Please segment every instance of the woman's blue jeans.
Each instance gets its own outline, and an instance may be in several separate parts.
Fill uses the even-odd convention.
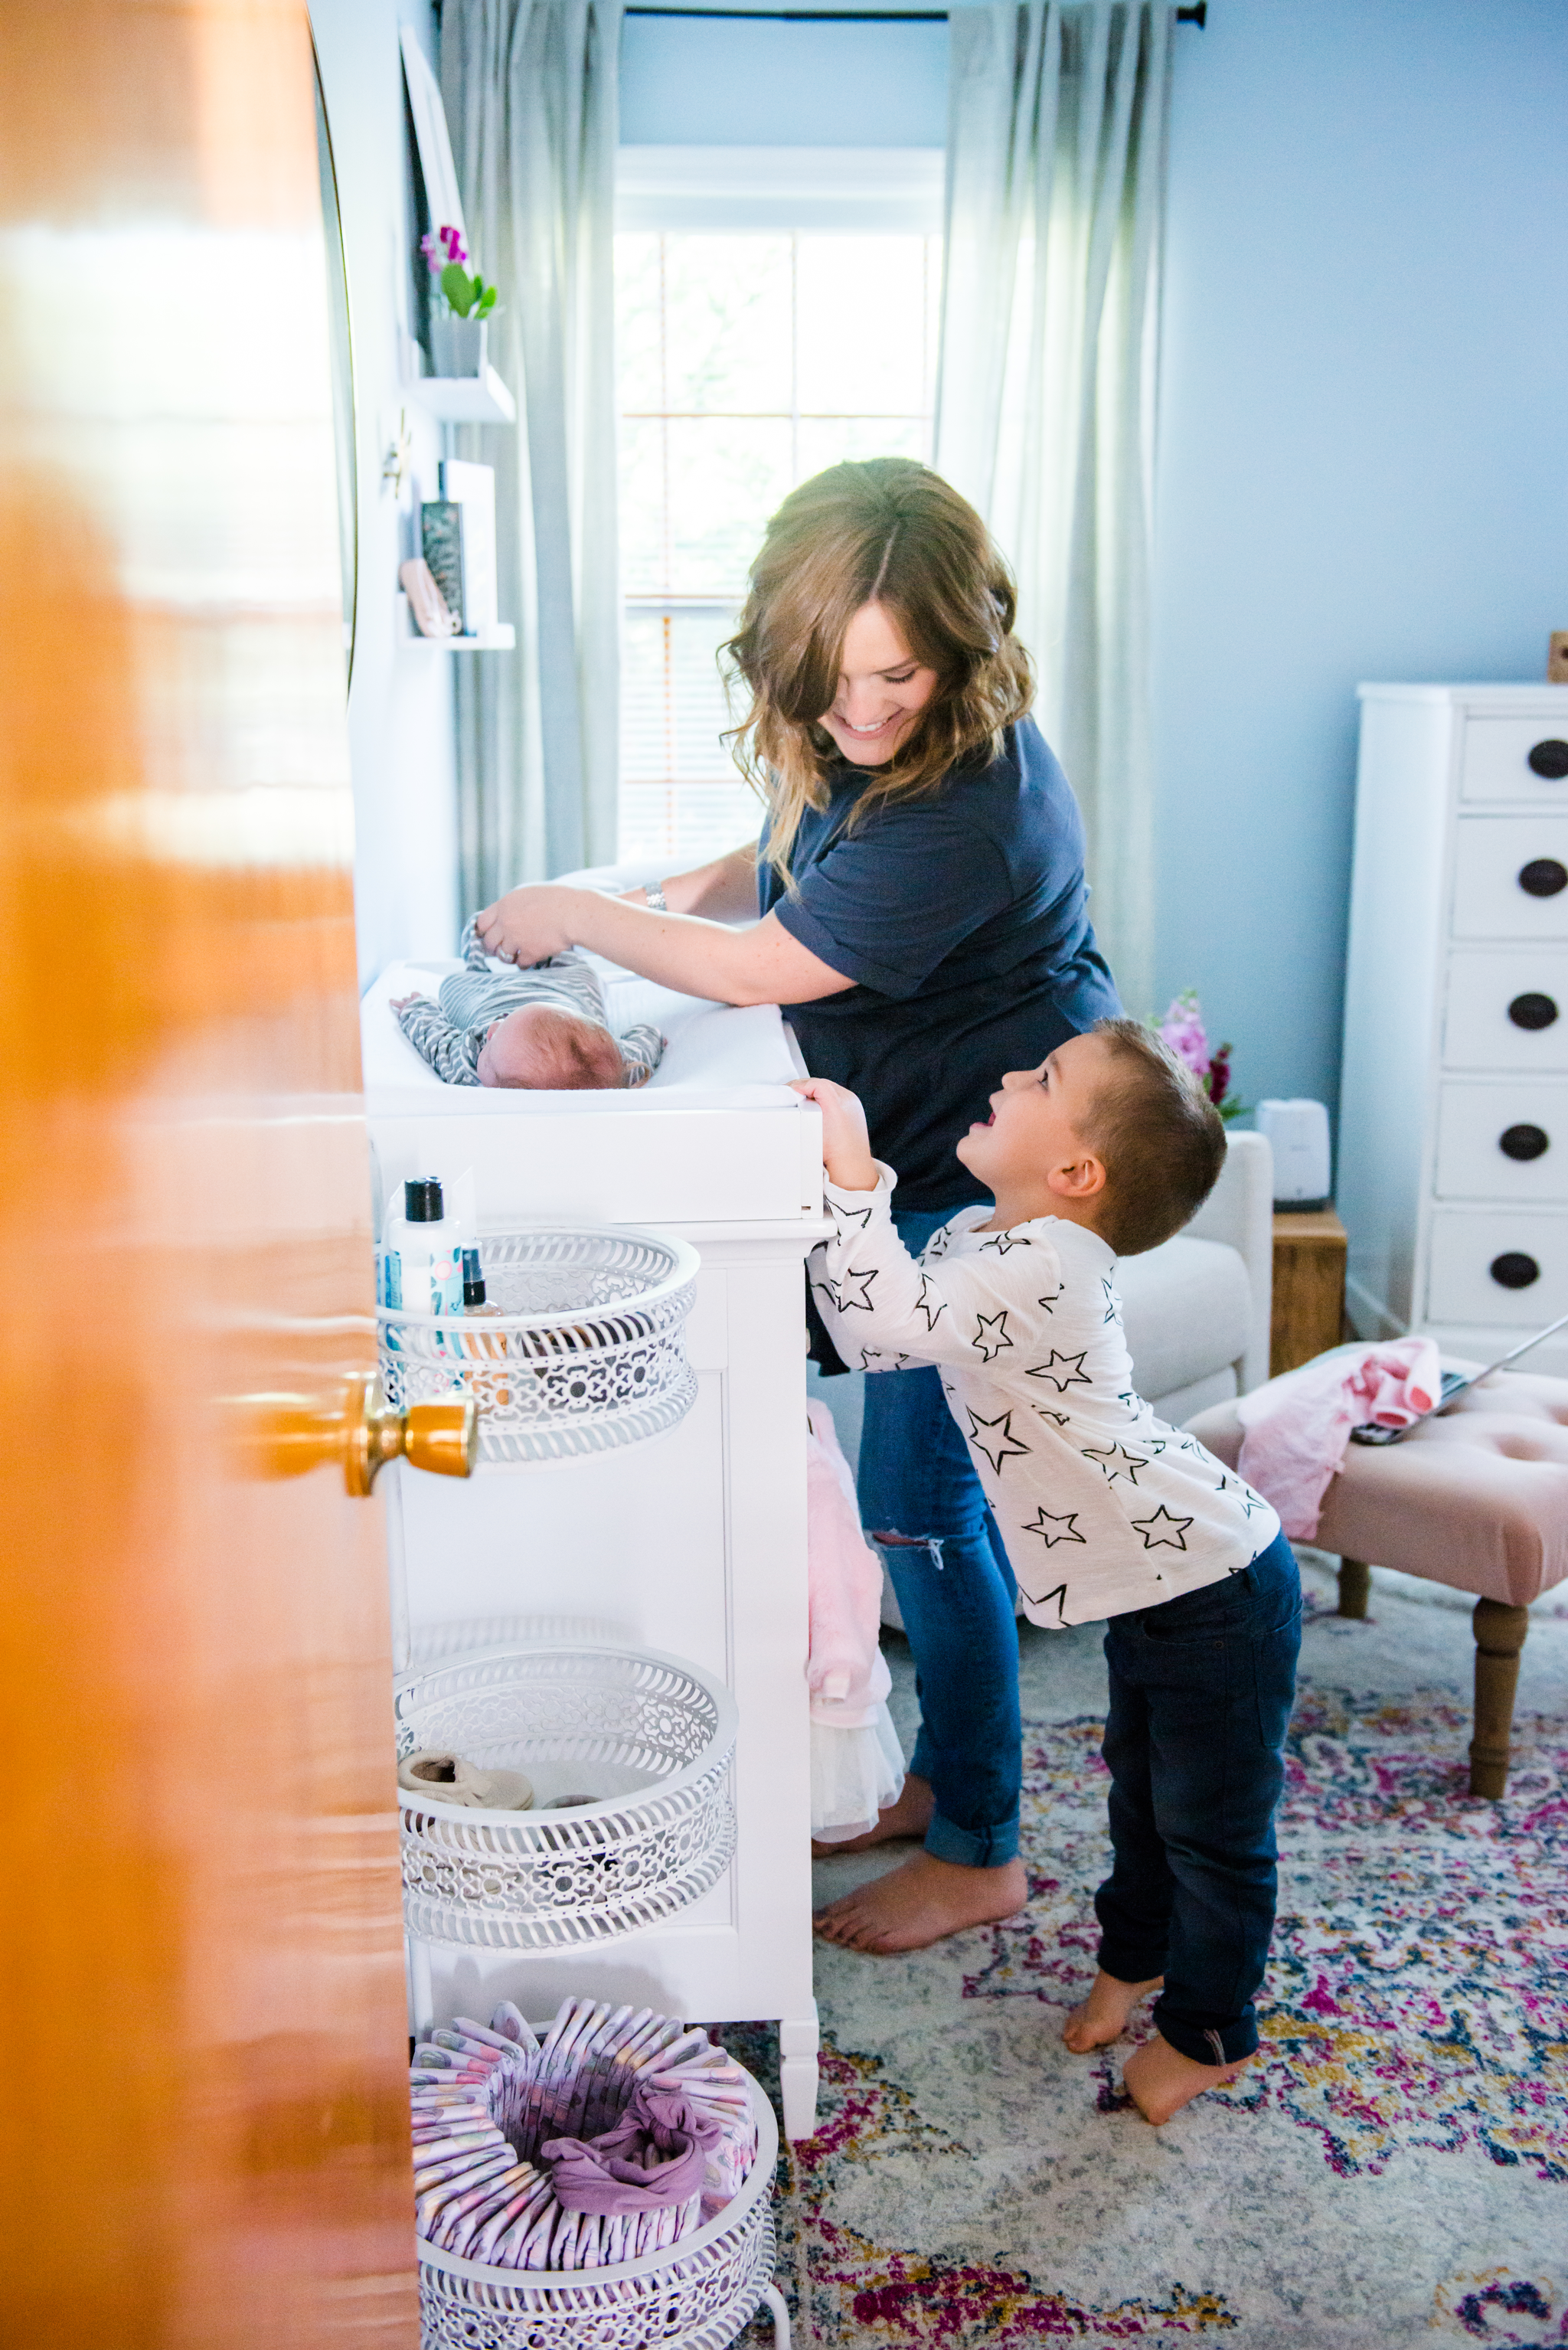
[[[1293,1706],[1303,1599],[1295,1558],[1282,1534],[1248,1568],[1153,1607],[1112,1618],[1104,1642],[1109,1672],[1109,1709],[1102,1752],[1113,1777],[1109,1801],[1114,1870],[1096,1893],[1101,1969],[1124,1983],[1165,1978],[1152,2017],[1162,2037],[1180,2053],[1209,2065],[1240,2059],[1259,2045],[1253,2000],[1262,1978],[1274,1918],[1277,1874],[1274,1814],[1283,1783],[1283,1742]]]
[[[863,1523],[889,1571],[915,1661],[922,1721],[909,1771],[930,1782],[936,1804],[925,1847],[938,1858],[974,1867],[1000,1866],[1018,1855],[1022,1750],[1014,1579],[968,1451],[934,1368],[867,1376],[857,1494]],[[894,1222],[907,1247],[916,1253],[954,1211],[895,1212]]]

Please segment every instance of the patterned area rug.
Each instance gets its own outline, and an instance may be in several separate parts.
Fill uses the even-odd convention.
[[[1558,1700],[1568,1669],[1568,1620],[1552,1611],[1532,1626],[1509,1797],[1492,1805],[1464,1792],[1470,1646],[1467,1612],[1381,1580],[1368,1625],[1332,1616],[1332,1584],[1308,1565],[1309,1621],[1282,1823],[1282,1906],[1263,2012],[1265,2061],[1157,2133],[1120,2090],[1121,2049],[1075,2059],[1059,2041],[1064,2013],[1091,1980],[1096,1936],[1090,1898],[1106,1859],[1097,1635],[1024,1634],[1027,1913],[905,1960],[873,1960],[823,1947],[817,1965],[826,2046],[819,2131],[781,2168],[781,2271],[805,2341],[836,2345],[1187,2344],[1211,2339],[1249,2350],[1394,2350],[1404,2345],[1568,2345],[1568,1736]],[[880,1856],[822,1867],[821,1898],[888,1864]],[[725,2038],[765,2072],[769,2035],[753,2027]]]

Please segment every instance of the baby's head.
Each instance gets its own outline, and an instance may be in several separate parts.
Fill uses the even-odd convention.
[[[1062,1214],[1093,1228],[1120,1257],[1149,1251],[1179,1230],[1201,1206],[1218,1178],[1227,1149],[1223,1122],[1195,1078],[1152,1032],[1130,1018],[1107,1019],[1056,1049],[1037,1070],[1009,1073],[993,1097],[991,1121],[972,1127],[959,1146],[959,1157],[1002,1203],[1025,1214]]]
[[[583,1016],[543,1003],[522,1006],[491,1026],[478,1058],[477,1072],[482,1086],[546,1090],[605,1089],[624,1087],[627,1067],[616,1039],[605,1027]]]

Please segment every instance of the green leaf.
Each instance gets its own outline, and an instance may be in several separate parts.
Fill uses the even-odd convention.
[[[451,307],[459,317],[468,317],[474,299],[474,285],[460,264],[449,263],[441,273],[441,286]]]
[[[497,298],[496,287],[493,285],[486,286],[476,306],[476,315],[482,317],[486,317],[495,309]]]

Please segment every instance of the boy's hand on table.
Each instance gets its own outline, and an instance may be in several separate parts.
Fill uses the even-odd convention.
[[[793,1088],[817,1105],[823,1116],[823,1157],[829,1180],[841,1189],[857,1191],[875,1191],[879,1180],[878,1170],[871,1152],[865,1113],[858,1097],[849,1089],[827,1080],[810,1078],[792,1081]]]

